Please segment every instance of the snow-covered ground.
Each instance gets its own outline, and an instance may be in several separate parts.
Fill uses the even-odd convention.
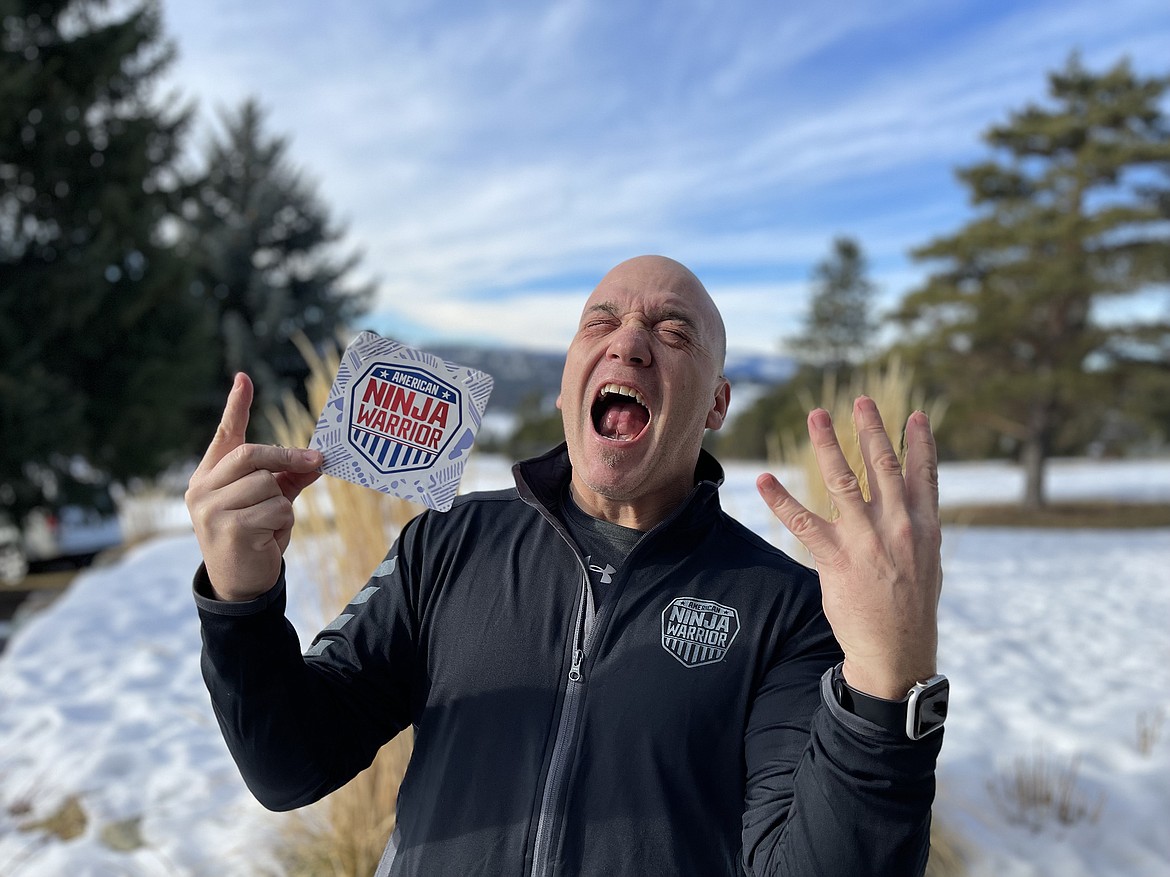
[[[1044,531],[948,528],[944,537],[945,589],[941,609],[940,666],[953,680],[952,712],[940,766],[937,818],[965,839],[975,857],[972,873],[981,877],[1118,877],[1170,875],[1170,543],[1170,530]],[[270,851],[286,818],[265,812],[247,794],[221,740],[198,672],[199,631],[188,585],[199,556],[191,533],[180,529],[127,553],[116,565],[85,571],[61,599],[20,627],[0,661],[0,874],[8,876],[253,875],[277,872]],[[1170,462],[1073,463],[1053,466],[1053,496],[1170,501]],[[1097,813],[1070,826],[1034,810],[1029,825],[1021,824],[1006,790],[1021,767],[1045,770],[1048,782],[1069,779],[1067,802]],[[1004,465],[945,466],[941,476],[943,503],[1010,500],[1019,494],[1020,473]],[[754,493],[755,466],[730,466],[723,504],[752,528],[791,549]],[[58,812],[73,795],[88,818],[82,833],[68,842],[21,828]],[[465,489],[507,484],[508,465],[483,457],[468,467]],[[294,609],[294,622],[307,642],[317,621]],[[302,570],[289,566],[292,593],[311,590]]]

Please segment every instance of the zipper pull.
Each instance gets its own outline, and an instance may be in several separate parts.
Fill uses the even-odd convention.
[[[573,656],[573,662],[568,677],[571,682],[580,682],[582,678],[582,674],[580,669],[583,657],[583,651],[580,649],[574,649]]]

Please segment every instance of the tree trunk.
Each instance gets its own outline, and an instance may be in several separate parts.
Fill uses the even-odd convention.
[[[1037,402],[1031,410],[1027,424],[1027,434],[1022,446],[1021,461],[1025,481],[1022,501],[1025,508],[1036,510],[1046,505],[1045,477],[1046,462],[1051,450],[1055,406],[1052,401],[1046,399]]]
[[[1024,474],[1024,487],[1023,504],[1025,508],[1036,510],[1041,508],[1046,504],[1045,485],[1045,466],[1047,454],[1043,441],[1038,437],[1033,437],[1024,442],[1021,455],[1021,464]]]

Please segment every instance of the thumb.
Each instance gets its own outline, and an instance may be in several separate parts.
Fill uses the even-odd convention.
[[[249,413],[254,395],[253,385],[247,374],[240,372],[236,376],[226,401],[220,424],[199,465],[199,470],[207,470],[212,468],[230,452],[244,443],[246,431],[249,423]]]

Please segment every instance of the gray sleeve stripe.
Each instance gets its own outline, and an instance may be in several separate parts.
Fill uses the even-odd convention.
[[[332,644],[332,640],[328,639],[321,639],[310,647],[304,654],[305,657],[315,657],[320,655]]]
[[[323,630],[328,631],[340,630],[355,616],[352,614],[342,614],[336,618],[323,628]]]
[[[364,589],[355,596],[351,601],[351,605],[358,605],[363,604],[369,600],[374,594],[381,589],[377,586],[371,586]]]
[[[400,844],[400,833],[397,824],[383,852],[376,870],[374,877],[388,877],[395,861],[398,848]]]
[[[397,555],[384,561],[374,570],[373,578],[385,577],[393,574],[396,568]]]

